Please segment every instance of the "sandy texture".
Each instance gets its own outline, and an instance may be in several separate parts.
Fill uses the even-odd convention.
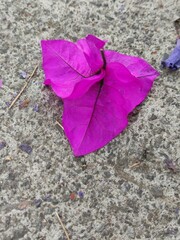
[[[165,53],[169,53],[174,46],[176,37],[173,21],[174,17],[180,15],[180,1],[172,0],[160,1],[134,0],[130,1],[104,0],[87,1],[83,0],[38,0],[0,0],[0,77],[3,81],[3,86],[0,90],[0,142],[5,142],[0,152],[0,240],[62,240],[66,238],[55,214],[55,210],[60,214],[70,236],[71,240],[92,240],[167,239],[180,239],[180,202],[179,198],[180,182],[180,127],[179,122],[180,116],[179,111],[180,71],[172,72],[160,69],[160,61]],[[138,107],[129,118],[129,126],[123,133],[104,148],[83,158],[75,159],[72,154],[69,144],[62,131],[55,124],[56,118],[61,119],[62,109],[62,103],[50,90],[42,88],[43,73],[40,67],[23,95],[10,111],[6,111],[8,104],[19,91],[25,82],[19,75],[20,70],[31,73],[36,64],[41,61],[40,39],[48,39],[63,38],[73,40],[83,37],[89,32],[109,41],[107,48],[133,55],[141,56],[150,62],[161,74],[155,83],[151,92],[145,102]],[[172,160],[176,167],[176,173],[166,167],[165,160]],[[26,144],[30,147],[27,154],[21,144]],[[24,108],[19,108],[26,99],[30,101]],[[76,196],[77,191],[82,191],[85,195],[80,197]]]

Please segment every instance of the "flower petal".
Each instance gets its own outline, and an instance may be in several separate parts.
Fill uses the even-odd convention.
[[[122,132],[128,123],[127,117],[129,112],[130,112],[145,99],[152,85],[152,81],[149,79],[144,80],[134,77],[126,67],[119,63],[109,63],[106,68],[106,73],[104,80],[93,85],[86,94],[79,98],[72,101],[64,99],[63,125],[64,127],[65,133],[72,147],[73,151],[76,156],[81,156],[94,151],[104,146],[121,132]]]
[[[173,70],[178,70],[176,69],[180,68],[180,39],[177,40],[177,44],[176,46],[173,50],[170,55],[166,60],[162,61],[162,66],[165,67],[169,68]]]
[[[103,48],[106,42],[107,41],[103,41],[92,35],[88,35],[86,38],[78,40],[76,44],[84,53],[86,59],[92,71],[92,74],[94,74],[101,69],[103,65],[103,61],[100,50],[101,49]]]
[[[116,62],[118,62],[122,64],[129,70],[131,74],[138,78],[144,79],[148,79],[152,81],[158,76],[159,76],[159,73],[148,63],[143,59],[138,57],[126,55],[115,51],[110,50],[106,50],[105,53],[105,55],[107,63]]]

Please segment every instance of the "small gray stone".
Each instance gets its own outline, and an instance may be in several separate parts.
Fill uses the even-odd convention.
[[[46,166],[46,168],[48,171],[51,167],[51,162],[48,162]]]
[[[111,173],[109,171],[105,171],[104,174],[106,178],[110,178],[111,177]]]
[[[158,119],[156,118],[158,117],[154,114],[153,113],[149,119],[151,121]]]

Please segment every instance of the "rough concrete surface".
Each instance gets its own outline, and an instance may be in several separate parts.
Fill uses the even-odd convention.
[[[180,71],[172,72],[160,69],[160,61],[165,53],[169,53],[175,44],[176,34],[173,24],[174,17],[180,15],[180,1],[174,0],[125,0],[90,0],[0,0],[0,77],[3,81],[3,86],[0,90],[0,139],[1,143],[0,158],[0,240],[60,240],[67,239],[55,213],[58,212],[72,240],[90,240],[169,239],[180,239],[180,201],[179,197],[180,183],[180,140],[179,109]],[[37,63],[41,61],[40,40],[61,38],[73,40],[83,37],[89,32],[109,41],[107,47],[124,53],[143,57],[153,65],[161,73],[148,97],[129,117],[129,125],[127,129],[110,143],[99,151],[77,159],[73,157],[69,144],[62,131],[55,124],[56,118],[61,119],[63,104],[49,89],[42,86],[43,74],[41,66],[21,97],[11,110],[7,110],[8,105],[24,84],[25,80],[21,78],[18,73],[22,70],[30,74]],[[26,144],[31,147],[26,154],[21,144]],[[24,100],[29,100],[24,108],[19,108]],[[75,194],[81,190],[85,195],[80,197]],[[174,165],[168,163],[171,159]]]

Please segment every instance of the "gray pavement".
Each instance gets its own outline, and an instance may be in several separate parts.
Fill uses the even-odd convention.
[[[160,61],[165,53],[169,53],[175,44],[176,34],[173,24],[174,17],[180,15],[180,0],[162,0],[147,1],[129,0],[125,1],[111,0],[107,1],[63,0],[59,1],[51,0],[0,0],[0,77],[3,81],[3,86],[0,90],[0,142],[5,141],[6,145],[0,152],[0,240],[61,240],[66,239],[64,232],[58,221],[55,212],[59,213],[71,240],[115,240],[144,239],[161,240],[180,239],[180,202],[179,198],[180,182],[180,127],[179,122],[180,116],[179,109],[180,71],[172,72],[160,69]],[[74,41],[89,33],[94,34],[109,41],[106,47],[124,53],[143,57],[161,73],[148,97],[129,117],[129,125],[127,129],[110,143],[99,151],[78,159],[74,158],[68,142],[63,133],[55,124],[56,118],[61,118],[62,112],[62,103],[49,89],[42,86],[43,72],[40,67],[26,90],[11,110],[7,111],[8,105],[24,84],[25,80],[20,78],[18,73],[22,70],[31,73],[36,64],[41,61],[40,40],[64,38]],[[20,144],[28,144],[33,151],[29,154],[20,149]],[[25,108],[19,108],[24,100],[30,101]],[[167,168],[167,160],[172,160],[175,166]],[[80,190],[85,194],[82,199],[75,194]]]

